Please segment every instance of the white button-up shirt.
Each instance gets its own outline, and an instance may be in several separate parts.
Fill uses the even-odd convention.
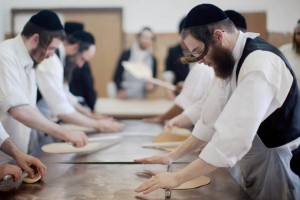
[[[1,147],[4,141],[9,137],[5,130],[4,129],[1,123],[0,124],[0,147]]]
[[[63,66],[60,60],[57,55],[53,55],[53,56],[49,58],[44,60],[43,62],[39,64],[36,71],[36,75],[38,87],[43,97],[53,118],[58,116],[56,115],[69,114],[76,111],[72,104],[64,87],[63,80]]]
[[[1,122],[4,128],[8,133],[13,141],[22,151],[27,152],[30,135],[30,128],[17,121],[11,116],[9,115],[8,110],[13,107],[23,105],[30,105],[35,106],[36,100],[36,89],[35,74],[33,68],[33,61],[27,49],[21,36],[19,34],[17,37],[5,41],[0,44],[0,112]],[[8,162],[11,158],[4,154],[0,152],[0,163]]]
[[[243,64],[240,71],[237,84],[236,83],[236,72],[237,64],[243,51],[246,41],[248,37],[254,38],[254,35],[240,32],[237,42],[233,51],[233,55],[236,61],[232,76],[226,80],[219,80],[219,83],[215,84],[209,94],[204,104],[200,118],[193,131],[193,135],[199,139],[208,142],[206,146],[198,156],[212,165],[220,167],[231,167],[247,153],[251,147],[253,139],[261,122],[282,105],[290,89],[293,79],[291,74],[280,57],[271,52],[258,50],[248,55]]]
[[[184,82],[184,84],[181,93],[177,96],[175,100],[175,104],[176,104],[185,110],[186,109],[193,104],[198,101],[204,96],[205,92],[211,83],[213,79],[214,75],[214,73],[212,68],[204,64],[196,64],[191,70],[188,75]]]

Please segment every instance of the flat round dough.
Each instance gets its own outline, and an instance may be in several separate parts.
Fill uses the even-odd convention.
[[[68,143],[53,143],[42,146],[42,150],[47,153],[59,154],[74,153],[80,153],[84,154],[94,152],[104,148],[105,146],[101,143],[95,142],[91,142],[89,143],[83,147],[75,147],[72,145]]]
[[[33,175],[35,175],[34,178],[32,178],[28,176],[23,179],[24,184],[25,183],[29,183],[28,184],[34,183],[40,180],[41,178],[41,173],[39,171],[35,174]]]
[[[154,143],[159,142],[172,142],[183,141],[187,139],[191,134],[191,132],[187,129],[175,127],[174,127],[170,130],[164,131],[154,137],[153,140]]]
[[[210,178],[209,178],[205,176],[201,176],[195,179],[182,184],[179,187],[171,189],[174,190],[179,190],[190,189],[197,188],[202,186],[207,185],[210,183]]]

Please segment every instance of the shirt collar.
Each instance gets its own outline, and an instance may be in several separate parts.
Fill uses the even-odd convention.
[[[27,48],[20,34],[15,37],[15,45],[17,53],[21,66],[28,68],[26,67],[28,67],[32,68],[34,63],[32,58],[31,57]]]
[[[225,80],[226,83],[230,83],[232,88],[236,88],[236,75],[237,65],[242,55],[247,39],[248,38],[252,38],[252,39],[259,36],[260,35],[256,33],[252,33],[248,32],[244,33],[241,31],[239,31],[239,35],[233,50],[232,54],[234,58],[235,62],[234,68],[233,69],[232,76]]]
[[[251,39],[258,37],[259,35],[258,33],[254,33],[248,32],[244,33],[241,31],[240,30],[239,35],[234,48],[232,54],[236,62],[238,62],[243,52],[243,48],[244,49],[247,38],[253,38]]]

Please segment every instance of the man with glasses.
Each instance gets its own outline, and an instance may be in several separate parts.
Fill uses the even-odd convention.
[[[261,39],[257,36],[239,31],[221,9],[211,4],[199,4],[188,13],[182,37],[184,43],[192,53],[182,58],[182,62],[195,62],[204,63],[212,67],[217,75],[224,82],[213,87],[204,104],[200,119],[195,126],[192,136],[176,149],[168,154],[135,160],[144,163],[159,163],[166,164],[181,157],[203,144],[204,148],[197,159],[180,171],[173,173],[161,173],[154,176],[136,189],[137,192],[148,193],[159,188],[173,188],[183,183],[213,171],[220,167],[237,167],[242,176],[239,182],[252,199],[270,199],[274,200],[291,199],[300,199],[300,178],[289,169],[300,165],[296,162],[289,165],[299,153],[300,135],[300,106],[298,89],[294,74],[288,62],[279,50]]]

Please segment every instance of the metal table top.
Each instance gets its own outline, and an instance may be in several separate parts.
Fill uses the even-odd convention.
[[[135,193],[134,189],[146,179],[136,176],[135,173],[145,170],[166,171],[166,166],[162,165],[136,164],[107,164],[98,162],[132,162],[134,158],[138,158],[165,153],[163,150],[141,148],[141,144],[151,142],[152,136],[159,133],[156,131],[162,130],[162,127],[155,125],[144,124],[139,121],[128,121],[126,129],[121,133],[123,137],[120,143],[91,154],[84,155],[66,154],[50,154],[42,153],[39,157],[48,167],[47,173],[44,180],[34,184],[23,184],[17,189],[4,193],[0,193],[0,199],[54,199],[58,200],[63,199],[118,199],[122,200],[133,199],[144,199],[151,200],[164,199],[164,190],[160,189],[147,195]],[[226,169],[219,169],[207,175],[212,179],[210,184],[199,188],[181,191],[172,191],[172,199],[197,199],[210,200],[214,199],[247,200],[249,197],[230,175]],[[191,154],[178,161],[188,162],[197,159],[197,154]],[[177,171],[189,163],[184,164],[174,164],[173,169]]]

